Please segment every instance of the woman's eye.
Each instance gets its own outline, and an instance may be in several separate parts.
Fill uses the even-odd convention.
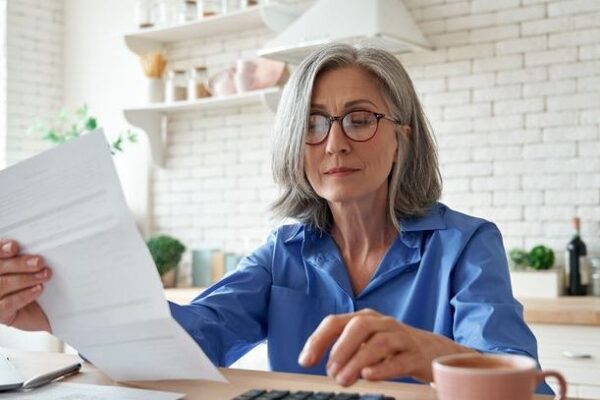
[[[350,122],[354,125],[361,126],[359,125],[364,125],[369,123],[369,121],[365,119],[354,119]]]
[[[359,128],[368,126],[372,123],[367,119],[361,118],[353,118],[350,122],[350,126],[355,128]]]
[[[321,119],[323,118],[315,117],[311,117],[309,121],[308,128],[310,132],[321,131],[322,131],[324,126],[324,122]]]

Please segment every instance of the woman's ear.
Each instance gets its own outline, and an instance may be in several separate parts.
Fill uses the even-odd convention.
[[[401,129],[402,133],[405,138],[405,140],[409,141],[410,137],[412,131],[410,126],[407,124],[403,124],[402,126],[401,124]]]

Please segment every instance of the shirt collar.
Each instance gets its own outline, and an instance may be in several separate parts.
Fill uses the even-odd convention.
[[[436,202],[427,212],[424,217],[401,219],[401,225],[402,231],[384,256],[370,283],[360,295],[364,296],[388,280],[399,274],[412,268],[418,268],[421,258],[421,245],[424,237],[423,232],[427,231],[447,228],[443,216],[447,207]],[[299,224],[290,226],[289,225],[284,239],[286,243],[303,240],[303,253],[304,259],[318,270],[322,271],[332,277],[339,287],[351,297],[354,297],[349,277],[346,271],[338,249],[329,234],[321,232],[313,226]]]
[[[423,217],[416,217],[402,218],[400,222],[402,232],[414,232],[430,230],[439,230],[446,229],[446,224],[444,220],[444,215],[447,208],[443,203],[435,203],[427,212]],[[303,231],[307,230],[311,233],[319,236],[323,234],[319,230],[312,226],[298,223],[298,224],[284,225],[285,229],[283,233],[283,239],[285,244],[290,243],[296,240],[302,240],[304,235],[302,235]]]
[[[432,230],[439,230],[446,229],[446,224],[444,220],[444,215],[447,207],[441,203],[435,203],[427,212],[423,217],[410,217],[401,219],[400,224],[402,232],[412,232]]]
[[[295,224],[284,225],[281,233],[283,238],[283,242],[287,244],[295,241],[296,240],[302,240],[303,238],[302,231],[307,227],[300,223]]]

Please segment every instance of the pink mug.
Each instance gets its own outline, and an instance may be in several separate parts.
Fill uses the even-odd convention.
[[[471,354],[458,354],[440,357],[435,359],[432,364],[434,381],[439,400],[531,400],[534,390],[547,376],[556,378],[560,387],[560,391],[556,398],[558,400],[566,399],[567,384],[564,378],[560,373],[553,371],[539,371],[535,360],[526,356],[504,354],[500,355],[480,354],[469,353]]]

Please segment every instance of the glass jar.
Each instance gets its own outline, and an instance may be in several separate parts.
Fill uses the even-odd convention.
[[[167,75],[165,86],[165,99],[167,103],[186,100],[187,98],[187,93],[186,70],[171,70]]]
[[[196,0],[189,0],[185,1],[185,22],[189,22],[194,21],[197,19],[198,10],[197,12],[198,5]]]
[[[198,5],[198,17],[201,18],[209,17],[217,15],[222,14],[223,10],[223,5],[222,0],[202,0]]]
[[[207,76],[207,68],[203,66],[197,66],[190,69],[188,75],[187,98],[189,101],[207,97],[210,95],[206,88],[205,83]]]
[[[188,22],[196,20],[197,12],[197,4],[195,0],[171,0],[171,4],[173,16],[173,24],[184,24]]]
[[[183,0],[172,0],[172,7],[173,19],[172,24],[182,24],[186,22],[186,2]]]
[[[248,2],[244,0],[223,0],[223,5],[222,5],[224,14],[225,13],[231,13],[242,10]]]
[[[173,25],[175,21],[173,2],[170,0],[154,0],[152,9],[153,21],[157,27],[165,27]]]
[[[136,27],[141,29],[153,27],[154,26],[153,15],[153,0],[137,0],[135,6],[134,15],[135,23]]]

